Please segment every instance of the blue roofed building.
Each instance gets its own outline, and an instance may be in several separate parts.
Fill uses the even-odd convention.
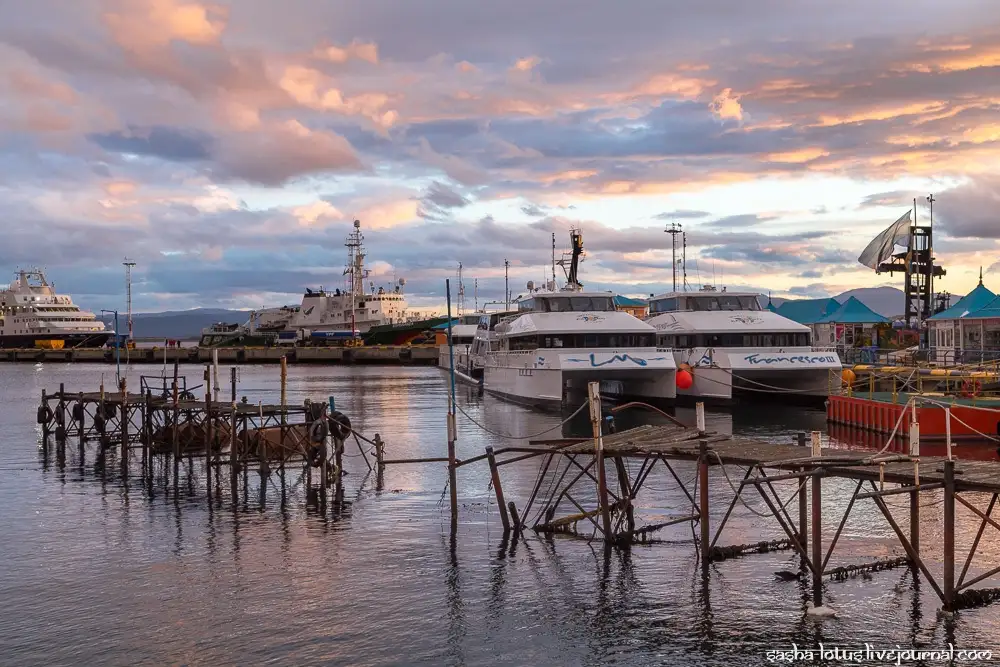
[[[960,299],[953,305],[928,319],[928,335],[929,345],[934,348],[934,359],[940,363],[969,363],[1000,358],[1000,297],[984,286],[980,275],[979,284],[968,294]]]
[[[617,310],[626,312],[640,319],[645,319],[648,314],[648,302],[643,299],[637,299],[619,295],[614,297],[614,304]]]
[[[891,329],[891,320],[875,312],[853,295],[833,310],[813,323],[815,339],[819,345],[828,344],[843,348],[870,347],[879,347],[879,329]]]
[[[820,299],[811,299],[789,300],[784,302],[773,311],[800,324],[810,326],[825,316],[839,308],[840,304],[834,298],[824,298]]]

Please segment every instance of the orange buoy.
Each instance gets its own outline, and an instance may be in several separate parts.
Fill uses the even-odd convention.
[[[841,376],[843,384],[849,386],[853,385],[856,379],[856,375],[853,370],[849,369],[843,369]]]
[[[693,376],[688,370],[679,370],[676,375],[676,384],[679,389],[685,390],[690,388],[693,384]]]

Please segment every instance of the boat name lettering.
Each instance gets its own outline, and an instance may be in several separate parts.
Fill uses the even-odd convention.
[[[618,362],[630,361],[636,365],[644,367],[648,365],[649,361],[662,361],[668,358],[663,356],[646,359],[632,356],[628,354],[614,354],[611,358],[601,361],[597,361],[596,353],[590,353],[589,359],[570,358],[566,361],[580,363],[589,361],[591,367],[599,367]]]
[[[752,365],[763,364],[784,363],[801,363],[806,364],[829,363],[837,363],[838,359],[834,355],[812,356],[807,355],[791,356],[778,356],[774,357],[762,356],[759,354],[751,354],[743,358]]]

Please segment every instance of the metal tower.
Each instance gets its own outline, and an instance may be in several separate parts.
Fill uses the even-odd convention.
[[[933,278],[946,276],[946,270],[935,263],[933,252],[933,237],[931,224],[925,225],[914,224],[908,228],[908,238],[905,251],[891,255],[888,262],[881,262],[877,267],[877,273],[886,272],[892,274],[900,272],[904,274],[905,312],[904,317],[908,325],[918,327],[933,314],[934,307],[933,286]],[[927,199],[932,207],[935,200],[931,194]],[[916,221],[916,200],[914,200],[914,221]]]
[[[125,257],[123,263],[125,270],[126,285],[128,342],[133,341],[133,327],[132,304],[132,288],[131,271],[134,266],[136,266],[136,262],[132,261]],[[119,334],[116,331],[116,336]]]

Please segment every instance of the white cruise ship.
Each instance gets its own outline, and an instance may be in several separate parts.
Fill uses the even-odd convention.
[[[496,324],[483,367],[484,391],[510,401],[541,408],[575,407],[578,400],[584,400],[589,382],[600,382],[601,394],[613,398],[637,397],[672,401],[676,396],[676,364],[671,350],[657,349],[654,328],[630,314],[616,310],[612,292],[585,292],[576,277],[582,249],[582,236],[577,229],[571,232],[572,256],[565,286],[559,290],[537,290],[529,283],[529,293],[518,299],[518,313],[502,319]]]
[[[647,323],[655,327],[659,346],[672,348],[678,368],[691,374],[693,382],[689,388],[679,390],[678,395],[729,403],[736,396],[753,396],[784,400],[824,398],[840,387],[841,360],[834,349],[812,347],[810,328],[761,307],[756,294],[719,291],[707,285],[697,292],[672,292],[650,298]]]
[[[57,294],[53,285],[49,283],[42,270],[17,270],[15,281],[6,289],[0,290],[0,348],[61,347],[103,347],[113,335],[94,313],[82,310],[66,295]]]

